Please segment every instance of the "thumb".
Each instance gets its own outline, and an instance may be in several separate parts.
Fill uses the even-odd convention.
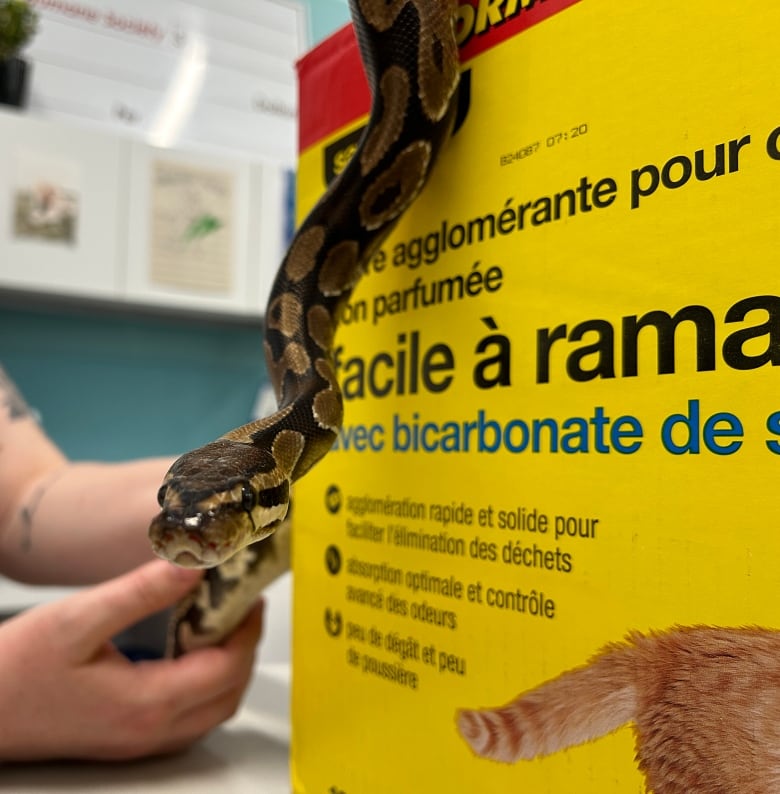
[[[114,579],[76,594],[60,603],[63,628],[69,626],[72,635],[81,638],[80,649],[88,656],[117,633],[142,619],[171,605],[195,588],[202,575],[202,571],[180,568],[162,560],[155,560]]]

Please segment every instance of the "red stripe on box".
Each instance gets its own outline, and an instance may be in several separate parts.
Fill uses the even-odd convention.
[[[536,0],[530,8],[526,0],[525,6],[518,0],[517,5],[519,9],[516,14],[505,20],[501,19],[493,22],[487,9],[489,3],[485,0],[461,0],[460,4],[459,17],[461,26],[470,19],[472,27],[478,24],[485,29],[480,32],[470,32],[460,47],[461,62],[464,62],[576,4],[582,0]],[[464,13],[464,6],[472,6],[473,12]],[[492,13],[501,15],[502,11],[499,7]],[[468,32],[458,31],[459,38]],[[481,18],[479,7],[483,9]],[[507,6],[506,2],[500,6]]]
[[[369,112],[371,99],[352,25],[346,25],[304,56],[297,64],[299,87],[299,151],[303,151]],[[460,49],[461,62],[465,62],[581,1],[577,0],[535,0],[531,6],[518,0],[516,14],[503,20],[503,8],[507,3],[498,4],[489,0],[460,0],[458,37],[465,37]],[[481,32],[472,32],[476,25],[485,29]],[[471,25],[469,30],[463,29],[466,24]]]
[[[370,93],[352,26],[342,28],[304,56],[297,64],[299,87],[299,151],[303,151],[369,111],[371,99]]]

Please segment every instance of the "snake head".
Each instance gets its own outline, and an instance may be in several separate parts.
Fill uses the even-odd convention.
[[[227,439],[221,439],[179,457],[171,467],[158,494],[161,511],[151,522],[149,534],[154,554],[183,567],[194,568],[209,568],[223,563],[244,547],[270,535],[288,512],[290,493],[288,473],[281,468],[271,452],[253,444]]]

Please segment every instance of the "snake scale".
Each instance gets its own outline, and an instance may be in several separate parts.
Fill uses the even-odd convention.
[[[423,188],[440,151],[451,134],[456,109],[459,67],[454,30],[456,0],[350,0],[353,23],[373,98],[369,122],[353,158],[328,189],[299,228],[281,264],[271,292],[265,318],[265,355],[279,406],[275,414],[240,427],[174,461],[157,496],[162,509],[149,528],[154,553],[184,567],[208,568],[199,589],[178,605],[170,624],[168,654],[176,656],[194,648],[219,643],[239,622],[263,586],[289,567],[289,507],[291,486],[330,450],[342,423],[343,403],[330,355],[340,309],[382,242]]]

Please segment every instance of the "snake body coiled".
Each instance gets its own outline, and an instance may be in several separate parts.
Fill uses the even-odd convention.
[[[154,553],[182,566],[208,568],[200,589],[179,607],[173,620],[169,652],[175,656],[197,646],[219,642],[238,622],[269,576],[285,568],[289,561],[288,512],[291,486],[330,450],[343,420],[343,402],[330,355],[340,310],[373,255],[424,186],[441,149],[452,132],[460,67],[453,27],[455,0],[351,0],[353,22],[373,98],[370,120],[353,158],[303,222],[279,268],[266,311],[265,354],[279,409],[273,415],[233,430],[219,439],[180,457],[167,473],[158,497],[162,509],[149,528]]]

